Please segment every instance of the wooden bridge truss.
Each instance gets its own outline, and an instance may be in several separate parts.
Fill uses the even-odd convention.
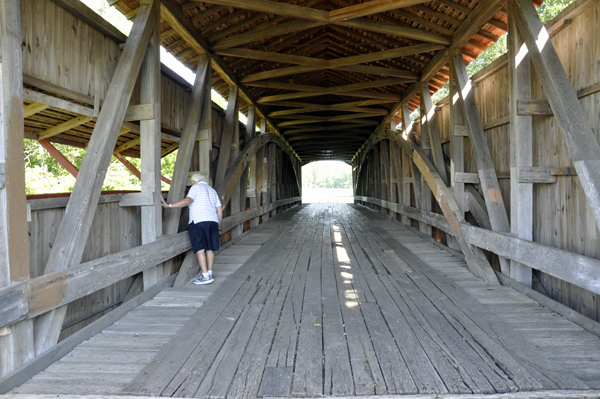
[[[191,171],[208,172],[226,207],[223,242],[237,238],[275,214],[301,202],[301,165],[317,160],[336,159],[352,163],[355,202],[378,209],[461,251],[471,272],[490,285],[521,283],[528,288],[540,283],[538,272],[574,286],[584,295],[600,293],[600,253],[540,241],[535,235],[535,211],[541,198],[533,183],[554,183],[563,176],[576,176],[575,189],[587,203],[573,217],[595,221],[581,230],[597,242],[600,223],[600,150],[594,105],[581,105],[581,98],[598,99],[598,76],[576,92],[551,40],[577,18],[594,18],[598,1],[578,0],[545,28],[540,22],[533,4],[525,0],[396,0],[305,0],[289,1],[261,0],[160,1],[112,0],[108,2],[135,23],[127,38],[76,0],[28,0],[21,3],[0,0],[3,117],[0,161],[0,376],[15,372],[55,346],[63,329],[68,304],[128,279],[132,294],[165,283],[175,262],[180,269],[175,285],[181,285],[195,273],[194,258],[180,224],[185,218],[180,209],[160,210],[160,180],[170,183],[167,202],[183,198]],[[77,178],[70,198],[25,205],[22,137],[34,138]],[[508,113],[494,122],[484,121],[476,82],[468,78],[465,65],[508,30],[509,55],[480,74],[481,83],[507,65]],[[114,202],[140,212],[139,243],[89,259],[86,253],[100,204]],[[30,267],[27,213],[58,205],[64,208],[39,273]],[[56,46],[63,39],[36,31],[36,6],[64,19],[74,32],[62,33],[86,44],[91,62],[74,50],[39,49],[40,36]],[[539,115],[551,115],[560,133],[569,167],[544,167],[540,154]],[[113,154],[142,180],[141,192],[108,197],[100,192]],[[159,45],[197,73],[192,86],[160,66]],[[489,129],[505,129],[510,147],[503,152],[510,172],[505,176],[497,172],[499,160],[490,143]],[[51,143],[86,147],[86,156],[78,171]],[[160,158],[178,149],[173,178],[161,177]],[[430,95],[448,82],[451,91],[447,100],[434,106]],[[229,100],[226,110],[220,110],[210,101],[212,88]],[[597,322],[571,314],[584,329],[598,334]],[[137,170],[124,156],[140,157],[142,170]],[[409,113],[420,106],[420,121],[411,121]],[[239,124],[239,111],[248,117],[246,125]],[[596,47],[590,58],[600,58]],[[589,28],[587,20],[577,26]]]

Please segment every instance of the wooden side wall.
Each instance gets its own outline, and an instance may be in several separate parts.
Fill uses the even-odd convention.
[[[534,217],[533,222],[533,238],[535,242],[595,258],[600,258],[600,232],[596,225],[578,177],[574,174],[570,176],[556,176],[556,183],[533,183]],[[600,142],[600,94],[597,87],[600,81],[600,1],[596,3],[574,18],[553,36],[551,40],[576,91],[596,86],[596,92],[579,99],[596,136]],[[510,197],[510,152],[509,83],[508,59],[505,55],[472,77],[474,94],[508,215],[511,210]],[[574,168],[567,148],[553,116],[533,116],[533,167]],[[550,297],[595,320],[600,321],[600,297],[596,294],[568,283],[539,271],[533,271]],[[375,144],[372,152],[365,160],[357,188],[357,195],[386,200],[382,190],[383,184],[372,184],[379,181],[379,169],[374,166],[373,158],[389,144]],[[436,112],[444,153],[450,158],[449,98],[439,102]],[[464,141],[465,173],[477,173],[477,168],[468,137]],[[532,99],[546,99],[543,88],[532,65]],[[578,1],[569,6],[559,17],[586,2]],[[440,239],[442,233],[434,230],[432,235],[438,240],[446,242],[446,238]],[[410,205],[416,207],[413,194]],[[418,227],[418,223],[412,219],[412,227]],[[467,212],[466,219],[475,222]],[[374,204],[366,204],[371,207],[381,208]],[[437,208],[433,207],[435,213],[442,213]],[[411,183],[411,193],[415,189]]]
[[[98,32],[49,0],[25,0],[21,2],[23,54],[23,65],[24,73],[88,96],[93,96],[97,93],[103,100],[121,53],[117,43]]]
[[[600,259],[600,235],[578,177],[574,176],[558,176],[555,184],[536,183],[533,187],[534,213],[533,237],[536,242]],[[600,78],[600,2],[575,18],[551,39],[573,86],[576,91],[598,83]],[[490,75],[485,76],[493,66],[488,67],[472,78],[477,82],[474,92],[483,125],[489,125],[509,115],[509,85],[508,66],[506,65]],[[567,148],[553,116],[533,116],[533,167],[573,167]],[[536,270],[537,276],[550,297],[595,320],[600,320],[600,298],[595,294]],[[510,142],[509,123],[485,131],[496,171],[508,173],[510,165]],[[600,141],[600,92],[579,99],[596,136]],[[532,99],[546,99],[542,86],[532,65]],[[500,175],[499,184],[510,216],[510,180]],[[473,158],[465,156],[465,167],[467,172],[476,172]],[[468,140],[465,140],[465,154],[467,154]],[[479,76],[485,77],[478,81]]]
[[[98,96],[99,100],[103,101],[121,53],[119,43],[86,24],[50,0],[21,0],[24,73],[89,97]],[[86,262],[141,245],[141,207],[120,207],[117,201],[103,203],[102,200],[97,209],[82,261]],[[66,207],[66,201],[57,200],[57,206],[49,207],[36,205],[36,200],[32,200],[31,222],[28,224],[31,278],[42,275]],[[121,302],[131,288],[135,275],[69,304],[67,315],[63,325],[68,327],[61,334],[62,339],[82,328]],[[190,85],[173,79],[163,74],[161,78],[161,122],[163,127],[175,133],[182,131],[192,102]],[[298,191],[288,188],[293,182],[288,174],[293,172],[287,156],[283,155],[278,159],[284,170],[278,171],[277,198],[282,199],[298,196]],[[224,121],[224,112],[213,103],[212,118],[213,163],[218,155]],[[139,81],[133,93],[130,104],[139,104]],[[196,151],[189,170],[198,170],[198,152]],[[273,215],[290,206],[286,205],[268,211]],[[245,132],[243,125],[239,132]],[[229,240],[226,235],[223,241]]]
[[[140,207],[120,207],[117,202],[110,202],[99,205],[94,218],[90,235],[87,242],[82,262],[93,260],[131,248],[141,245],[141,228]],[[30,205],[34,208],[31,212],[31,221],[28,225],[29,235],[30,269],[32,278],[42,275],[65,210],[65,205],[44,209],[35,210],[36,203],[44,200],[31,200]],[[130,277],[108,287],[73,302],[69,306],[63,326],[73,325],[62,332],[61,339],[82,328],[104,314],[101,310],[113,305],[118,306],[131,287],[134,277]]]
[[[50,0],[21,0],[21,7],[23,54],[23,73],[89,97],[97,96],[102,103],[118,62],[121,52],[118,42],[106,36],[80,20]],[[162,94],[161,111],[161,122],[164,127],[175,132],[181,132],[191,103],[190,84],[182,84],[162,74],[161,85]],[[221,122],[216,118],[212,118],[216,121],[214,129],[219,134],[213,135],[213,143],[220,143]],[[139,104],[139,80],[131,97],[130,104]],[[215,112],[220,112],[216,105]]]

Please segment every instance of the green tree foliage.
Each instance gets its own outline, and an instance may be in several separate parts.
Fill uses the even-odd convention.
[[[34,140],[24,139],[24,154],[26,178],[26,194],[33,194],[62,193],[71,192],[76,180],[51,156]],[[141,190],[141,181],[129,171],[123,164],[113,157],[110,164],[102,189],[119,191],[130,190]],[[85,149],[59,144],[53,144],[75,167],[79,169],[85,155]],[[173,173],[177,150],[161,159],[161,166],[162,174],[170,178]],[[139,158],[125,158],[139,170],[141,165]],[[169,186],[163,182],[162,189],[167,191]]]
[[[302,167],[302,179],[304,188],[352,188],[352,173],[351,166],[341,161],[320,161],[318,162],[313,162]]]
[[[504,54],[508,51],[507,44],[507,34],[503,34],[496,42],[489,46],[489,47],[467,66],[468,76],[472,76]],[[575,0],[546,0],[536,9],[541,20],[544,24],[553,19],[557,14],[574,1]],[[449,93],[448,85],[446,83],[433,97],[433,102],[436,103],[447,96]]]

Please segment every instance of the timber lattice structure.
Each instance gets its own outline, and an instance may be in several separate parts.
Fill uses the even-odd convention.
[[[0,0],[2,114],[0,136],[0,394],[210,397],[228,398],[399,395],[467,397],[600,397],[600,3],[596,0],[576,0],[544,27],[530,0],[109,0],[134,26],[126,36],[78,0]],[[187,235],[187,211],[160,208],[159,195],[174,203],[185,196],[194,172],[207,174],[226,208],[213,286],[195,287],[190,282],[199,269]],[[302,165],[319,160],[341,160],[352,166],[354,204],[302,204]],[[71,194],[25,196],[23,138],[35,140],[77,180]],[[140,192],[102,192],[103,183],[113,156],[141,180]],[[470,78],[465,66],[508,31],[508,53]],[[195,72],[193,85],[160,63],[161,48]],[[87,149],[79,169],[54,146],[58,143]],[[173,176],[161,176],[161,158],[178,150]],[[431,95],[447,84],[450,95],[434,105]],[[228,100],[225,110],[211,101],[212,89]],[[411,113],[419,107],[420,117],[411,121]],[[130,162],[131,157],[141,159],[139,169]]]

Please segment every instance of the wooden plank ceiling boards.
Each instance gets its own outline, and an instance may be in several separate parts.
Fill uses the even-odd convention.
[[[268,121],[269,131],[274,131],[290,142],[302,161],[321,159],[349,159],[376,128],[387,121],[399,102],[408,100],[411,111],[419,105],[419,93],[411,91],[425,77],[432,90],[437,90],[448,81],[447,54],[450,47],[460,47],[466,60],[471,61],[506,31],[506,16],[499,1],[484,3],[480,0],[369,0],[219,0],[197,1],[164,0],[162,6],[161,43],[164,48],[191,69],[195,69],[201,54],[211,53],[213,68],[213,88],[227,99],[230,84],[240,87],[240,109],[244,114],[249,106],[255,107],[258,116]],[[121,0],[111,3],[125,15],[134,16],[139,4],[138,0]]]

